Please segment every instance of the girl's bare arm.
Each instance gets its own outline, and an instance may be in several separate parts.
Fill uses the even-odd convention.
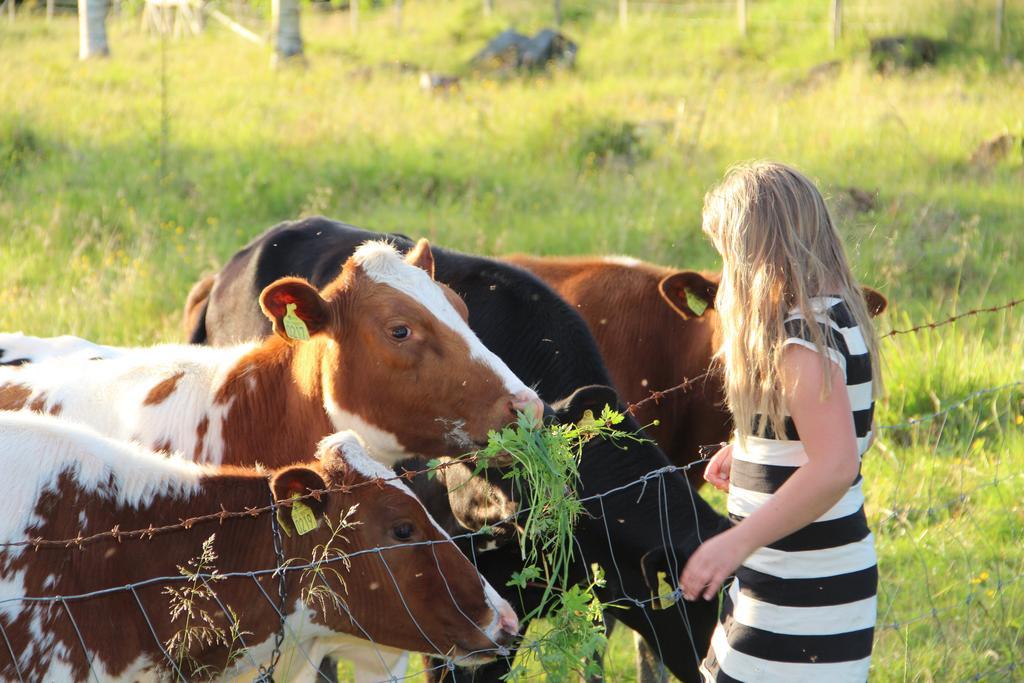
[[[766,503],[741,523],[704,543],[690,559],[682,574],[681,583],[684,595],[692,599],[701,594],[707,599],[714,597],[722,583],[751,553],[788,535],[814,521],[839,501],[856,477],[859,466],[855,430],[844,378],[840,367],[830,363],[832,390],[827,398],[821,399],[824,378],[819,354],[804,347],[793,345],[784,350],[782,373],[787,407],[800,434],[808,459]]]

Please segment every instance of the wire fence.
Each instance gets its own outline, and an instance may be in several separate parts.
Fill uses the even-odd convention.
[[[1021,541],[1021,523],[998,521],[999,505],[1024,519],[1016,497],[1024,473],[1002,458],[1014,447],[1013,429],[1024,421],[1024,380],[981,388],[962,396],[948,397],[944,409],[877,426],[881,447],[868,482],[888,482],[868,492],[875,500],[870,522],[878,538],[881,573],[876,641],[897,638],[908,648],[929,648],[936,639],[948,647],[947,625],[978,621],[969,638],[986,629],[991,647],[977,655],[993,666],[982,667],[964,680],[1013,680],[1020,668],[1014,645],[1024,602],[1024,564],[1002,550]],[[325,582],[323,568],[332,566],[343,572],[352,560],[368,555],[380,559],[412,625],[423,633],[388,562],[388,554],[405,547],[431,547],[436,572],[442,577],[452,604],[459,609],[436,552],[437,540],[367,548],[301,563],[278,560],[271,566],[224,573],[209,571],[156,577],[75,595],[23,595],[0,597],[0,644],[12,657],[14,670],[6,675],[12,680],[29,681],[8,632],[12,622],[4,619],[26,604],[50,608],[50,620],[67,619],[90,666],[89,676],[100,679],[73,607],[116,594],[130,595],[169,671],[180,681],[189,679],[167,647],[141,597],[139,591],[199,580],[208,586],[227,580],[250,582],[264,610],[279,622],[288,647],[323,680],[329,680],[287,618],[289,609],[281,594],[275,600],[272,581],[312,573],[311,582]],[[71,538],[27,538],[0,544],[0,549],[64,550],[69,553],[100,552],[90,548],[104,541],[119,544],[130,539],[158,543],[169,534],[200,533],[202,523],[222,525],[232,519],[269,517],[274,532],[278,502],[235,510],[220,509],[171,524],[141,526],[136,520],[127,520],[105,532]],[[708,461],[701,458],[683,466],[664,466],[636,479],[581,499],[603,510],[607,498],[656,487],[661,505],[658,522],[669,539],[666,475],[683,473]],[[459,464],[466,460],[441,463],[417,471],[309,493],[297,499],[318,499],[326,493],[349,493],[362,487],[382,487],[391,481],[408,480]],[[887,332],[885,338],[934,330],[965,318],[1014,308],[1020,299],[998,306],[978,308],[922,325]],[[398,681],[451,669],[475,655],[508,654],[496,641],[492,649],[478,650],[389,678]],[[605,604],[638,607],[668,604],[684,612],[686,605],[677,586],[671,592],[646,598],[620,597]],[[908,457],[896,458],[885,445],[886,435],[927,430]],[[629,413],[645,403],[694,387],[706,372],[627,406]],[[621,572],[606,514],[601,515],[612,564],[604,568],[610,576]],[[953,435],[944,425],[959,414],[975,425],[965,436]],[[370,647],[377,647],[343,600],[338,604]],[[706,647],[691,634],[678,634],[699,659]],[[235,613],[214,595],[215,604],[225,620],[237,627]],[[960,467],[936,475],[935,459],[957,460]],[[243,636],[240,651],[253,671],[260,668]],[[491,538],[484,529],[455,536],[453,540]],[[255,604],[238,613],[237,620],[243,627]],[[919,500],[923,488],[927,505],[905,505],[903,499]],[[531,511],[523,509],[497,523],[510,522]],[[527,641],[523,648],[544,648],[543,641]],[[682,569],[682,558],[673,557],[675,573]],[[984,441],[994,434],[1003,434],[1002,441]],[[656,651],[679,645],[656,643]],[[917,565],[913,572],[900,564]],[[966,543],[965,534],[978,535]],[[886,561],[894,563],[888,575]]]

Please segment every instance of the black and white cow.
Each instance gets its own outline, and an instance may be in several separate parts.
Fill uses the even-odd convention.
[[[657,474],[645,484],[628,485],[670,464],[653,443],[614,444],[596,440],[586,446],[580,467],[581,491],[587,513],[577,527],[576,541],[588,564],[595,561],[604,568],[609,584],[602,599],[615,599],[624,609],[615,609],[615,617],[641,634],[662,658],[673,674],[684,680],[698,680],[697,665],[705,653],[717,616],[716,603],[680,601],[671,609],[655,610],[638,603],[651,597],[647,577],[660,570],[677,577],[685,561],[702,540],[723,529],[729,523],[693,492],[685,478],[677,473]],[[612,384],[598,349],[583,320],[547,286],[526,271],[494,260],[434,247],[435,277],[463,297],[469,311],[469,324],[478,337],[549,404],[569,396],[582,386]],[[318,287],[334,279],[342,265],[359,245],[369,240],[388,239],[402,252],[415,246],[404,236],[370,232],[342,223],[318,217],[276,225],[238,251],[216,276],[196,285],[186,311],[192,343],[223,345],[271,333],[257,300],[264,286],[284,275],[302,276]],[[511,544],[474,555],[481,572],[493,585],[503,587],[512,574],[523,567],[518,548]],[[562,408],[571,413],[616,397],[609,391],[581,391]],[[454,680],[495,681],[509,669],[506,661],[458,674]],[[506,588],[503,595],[525,615],[540,595]],[[640,428],[627,417],[626,429]]]

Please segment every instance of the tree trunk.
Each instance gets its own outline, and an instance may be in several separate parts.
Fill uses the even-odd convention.
[[[80,44],[79,57],[83,60],[95,57],[104,57],[109,55],[105,23],[108,6],[107,0],[78,0]]]
[[[281,61],[296,57],[303,57],[303,46],[300,29],[298,0],[272,0],[272,14],[275,57],[275,61]]]

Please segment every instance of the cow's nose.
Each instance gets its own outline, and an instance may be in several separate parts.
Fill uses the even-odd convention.
[[[515,643],[519,636],[519,628],[520,626],[518,618],[514,611],[506,603],[499,611],[498,629],[496,634],[493,639],[495,644],[501,647],[508,647]]]
[[[513,636],[518,635],[520,626],[518,618],[513,609],[507,603],[499,610],[499,626],[502,631]]]
[[[510,408],[513,415],[518,412],[522,412],[533,417],[538,423],[542,420],[544,412],[544,404],[533,390],[526,390],[514,395],[510,403]]]

